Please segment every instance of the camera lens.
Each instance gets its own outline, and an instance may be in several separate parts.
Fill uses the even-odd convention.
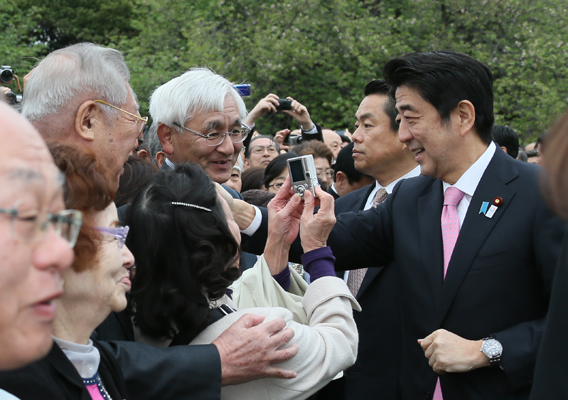
[[[13,73],[12,71],[8,69],[5,69],[1,71],[0,76],[0,81],[6,83],[8,83],[12,81],[13,77]]]

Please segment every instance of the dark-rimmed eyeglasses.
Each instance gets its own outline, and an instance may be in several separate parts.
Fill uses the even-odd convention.
[[[276,190],[278,190],[283,186],[284,182],[279,182],[281,183],[274,183],[269,185],[268,187],[271,188],[271,187],[275,189]]]
[[[234,129],[229,132],[221,133],[217,132],[213,132],[206,135],[202,134],[191,129],[187,128],[176,122],[174,122],[173,125],[190,132],[195,134],[205,139],[206,139],[208,146],[217,146],[221,145],[224,141],[226,136],[230,136],[231,139],[234,144],[242,143],[245,140],[249,133],[249,129],[243,126],[239,129]]]
[[[142,125],[138,127],[138,132],[143,132],[144,128],[148,121],[148,117],[142,117],[127,111],[123,109],[113,105],[103,100],[101,100],[97,99],[92,101],[103,104],[111,107],[127,114],[137,119],[139,124]]]
[[[43,216],[21,216],[16,206],[9,209],[0,208],[0,213],[10,216],[11,233],[13,237],[18,237],[29,242],[37,242],[45,238],[49,225],[53,226],[56,233],[68,243],[72,249],[75,245],[82,223],[82,212],[78,210],[64,210],[57,214],[47,213]]]
[[[122,227],[113,228],[107,227],[95,227],[95,229],[102,233],[105,233],[113,236],[119,248],[123,248],[129,231],[129,226]]]

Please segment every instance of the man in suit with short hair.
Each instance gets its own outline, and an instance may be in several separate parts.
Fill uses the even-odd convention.
[[[384,203],[358,214],[346,213],[340,215],[328,242],[337,259],[336,269],[381,265],[395,269],[401,294],[403,343],[401,397],[405,400],[441,398],[446,400],[528,399],[536,356],[543,330],[554,269],[558,259],[564,228],[563,223],[550,212],[539,192],[539,168],[511,159],[491,142],[493,115],[492,74],[486,66],[472,58],[455,52],[441,51],[430,53],[413,53],[389,61],[384,68],[385,81],[391,86],[398,113],[399,138],[412,152],[421,169],[421,176],[400,181]]]

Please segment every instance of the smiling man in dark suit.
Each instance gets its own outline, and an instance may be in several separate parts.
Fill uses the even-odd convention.
[[[401,181],[383,204],[358,214],[348,213],[341,214],[329,240],[340,270],[381,265],[395,269],[401,294],[403,340],[401,397],[406,400],[427,399],[463,400],[474,399],[528,399],[536,355],[543,328],[554,269],[558,258],[564,227],[543,202],[538,187],[539,168],[511,159],[491,142],[493,111],[492,75],[486,66],[463,54],[442,51],[430,53],[414,53],[390,61],[384,68],[385,81],[391,86],[398,113],[400,141],[407,145],[420,165],[422,176]]]

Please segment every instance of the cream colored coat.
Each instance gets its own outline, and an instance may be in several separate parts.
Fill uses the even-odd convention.
[[[272,277],[263,256],[261,256],[255,266],[244,273],[241,279],[232,285],[234,302],[226,296],[212,303],[212,308],[224,303],[240,309],[236,312],[228,315],[208,327],[191,342],[192,345],[211,343],[243,315],[249,313],[266,316],[265,322],[280,317],[285,319],[287,326],[294,330],[295,335],[289,344],[297,343],[299,347],[298,354],[291,359],[278,365],[282,369],[297,371],[297,377],[291,380],[272,378],[265,378],[237,385],[225,386],[221,388],[221,398],[228,400],[305,399],[330,382],[338,373],[351,366],[357,360],[358,334],[353,317],[353,309],[360,311],[360,306],[350,292],[344,281],[336,277],[323,277],[308,286],[297,273],[291,270],[292,276],[290,290],[297,294],[284,291]],[[161,347],[167,347],[171,340],[158,342],[142,337],[136,328],[136,340]]]

